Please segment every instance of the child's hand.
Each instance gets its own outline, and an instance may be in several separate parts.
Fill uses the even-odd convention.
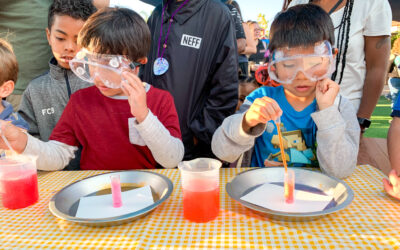
[[[282,115],[282,111],[277,102],[270,98],[265,96],[261,98],[257,98],[250,107],[246,113],[244,117],[243,124],[243,128],[245,132],[249,132],[251,128],[261,123],[266,123],[270,120],[274,120],[278,118],[278,117]]]
[[[322,80],[317,82],[316,87],[316,98],[319,109],[322,110],[329,107],[333,105],[336,97],[340,89],[339,85],[335,82],[329,79],[324,79]]]
[[[385,179],[383,179],[383,181],[384,187],[387,193],[393,197],[399,199],[400,201],[400,177],[398,177],[397,172],[393,169],[389,174],[389,180]]]
[[[137,118],[136,119],[139,124],[146,118],[148,113],[148,109],[146,99],[146,91],[143,85],[143,83],[139,78],[139,77],[132,73],[124,71],[122,76],[127,80],[122,82],[122,89],[124,93],[128,96],[128,100],[130,105],[132,115]]]
[[[8,121],[0,120],[0,148],[5,150],[9,150],[9,148],[4,141],[2,137],[3,135],[7,139],[13,149],[14,150],[18,153],[22,153],[25,149],[27,142],[28,137],[27,136],[22,130],[9,122]]]
[[[273,161],[271,161],[267,159],[264,161],[264,166],[267,167],[274,167],[283,166],[283,162]]]

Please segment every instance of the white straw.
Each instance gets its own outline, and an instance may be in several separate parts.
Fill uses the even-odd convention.
[[[1,134],[1,137],[5,143],[6,145],[10,150],[10,152],[11,150],[13,154],[17,154],[14,149],[13,149],[11,145],[4,135],[3,132],[3,126],[1,126],[1,132],[0,130]]]

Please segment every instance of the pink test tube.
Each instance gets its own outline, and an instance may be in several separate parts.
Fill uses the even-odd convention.
[[[285,202],[289,204],[293,203],[294,201],[295,180],[295,175],[294,171],[289,169],[288,171],[284,173],[284,188]]]
[[[122,206],[121,187],[120,180],[120,176],[117,174],[110,176],[111,182],[111,187],[113,203],[113,207],[117,208]]]

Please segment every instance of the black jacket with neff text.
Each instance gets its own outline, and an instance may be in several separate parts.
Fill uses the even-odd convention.
[[[158,41],[160,34],[162,5],[158,6],[153,12],[148,21],[152,37],[152,44],[147,63],[142,72],[143,80],[150,83],[156,87],[167,90],[173,95],[179,118],[183,141],[185,146],[185,160],[201,157],[213,157],[211,150],[211,141],[213,133],[226,117],[234,113],[238,98],[237,90],[238,86],[237,50],[234,24],[228,8],[218,0],[189,0],[185,6],[178,12],[172,20],[170,8],[174,10],[182,3],[174,1],[164,12],[162,29],[161,50],[168,30],[168,25],[171,21],[170,32],[163,57],[169,61],[169,70],[161,76],[154,75],[153,69],[154,60],[158,57]],[[198,141],[196,146],[194,141]]]

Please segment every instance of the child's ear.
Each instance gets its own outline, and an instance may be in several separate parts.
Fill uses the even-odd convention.
[[[334,48],[333,51],[333,57],[335,58],[336,57],[338,53],[338,49],[336,48]]]
[[[148,61],[147,57],[142,57],[144,58],[140,58],[137,60],[136,61],[142,65],[146,64]],[[135,74],[138,74],[140,69],[140,67],[136,67],[134,71]]]
[[[142,64],[143,65],[147,63],[148,62],[148,58],[146,57],[142,57],[144,58],[139,58],[137,61],[137,62]]]
[[[0,90],[0,97],[3,98],[8,96],[13,92],[14,88],[14,81],[10,80],[9,80],[5,82],[1,85]]]
[[[50,40],[50,31],[47,27],[46,30],[46,34],[49,45],[51,45]]]

